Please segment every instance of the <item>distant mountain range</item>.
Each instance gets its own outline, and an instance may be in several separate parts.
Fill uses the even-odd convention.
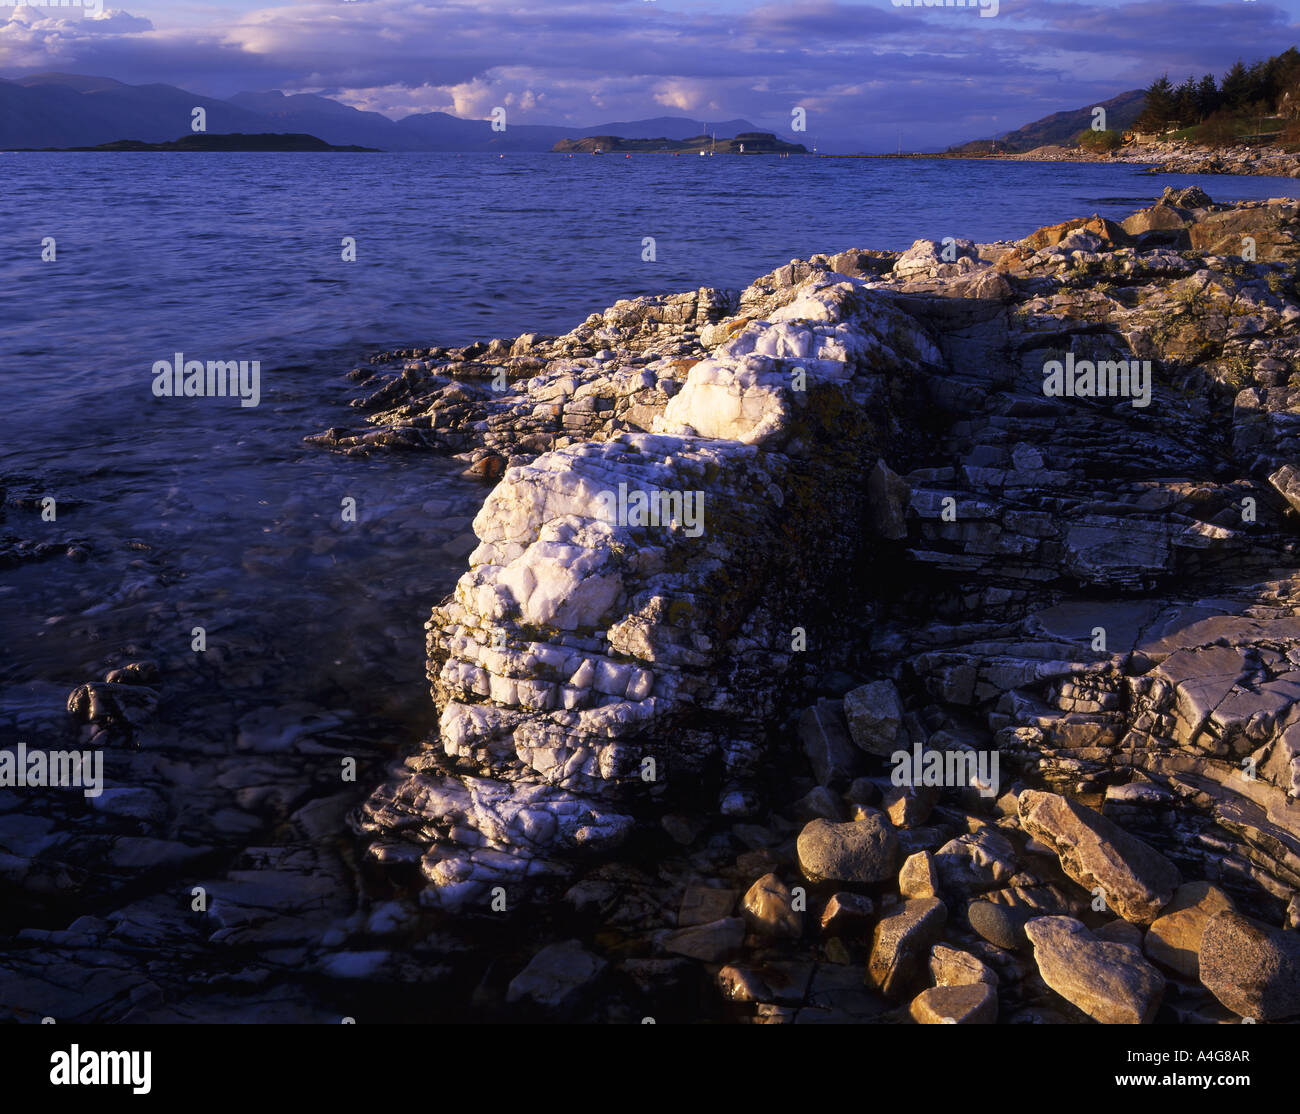
[[[323,96],[307,94],[286,95],[281,92],[241,93],[226,99],[204,97],[167,84],[130,85],[105,77],[51,73],[0,81],[0,148],[89,147],[130,139],[151,144],[175,140],[189,134],[192,109],[205,108],[208,133],[307,133],[333,145],[358,145],[392,151],[550,151],[559,140],[612,134],[630,139],[686,139],[700,135],[702,120],[668,116],[644,120],[604,123],[587,128],[508,123],[505,131],[494,132],[489,121],[466,120],[443,112],[416,113],[395,122],[378,113],[362,111]],[[754,123],[739,119],[708,123],[708,130],[724,136],[759,130]]]
[[[1107,130],[1121,131],[1131,128],[1144,107],[1145,90],[1132,90],[1107,100],[1076,109],[1057,112],[996,138],[997,150],[1012,153],[1023,153],[1039,147],[1053,145],[1068,146],[1078,133],[1092,126],[1094,107],[1105,108]],[[989,151],[994,143],[993,139],[979,139],[948,149],[953,152],[983,153]]]

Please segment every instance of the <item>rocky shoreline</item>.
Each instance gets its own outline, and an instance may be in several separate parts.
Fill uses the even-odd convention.
[[[1017,243],[919,242],[904,254],[857,251],[793,262],[737,293],[711,290],[620,303],[561,338],[524,337],[461,349],[388,354],[402,369],[366,375],[368,427],[315,438],[343,452],[422,448],[459,453],[473,472],[498,482],[477,516],[471,568],[426,625],[439,737],[395,771],[353,819],[377,868],[421,885],[422,906],[462,920],[567,903],[594,933],[545,946],[502,987],[505,1003],[607,1016],[610,988],[631,979],[653,1017],[669,984],[702,979],[747,1020],[1265,1021],[1300,1014],[1300,713],[1295,441],[1300,205],[1290,199],[1228,207],[1188,189],[1117,225],[1094,216],[1042,230]],[[1157,368],[1152,402],[1044,396],[1045,361],[1106,357],[1147,359]],[[1002,785],[897,786],[889,757],[904,749],[999,755]],[[599,495],[618,488],[703,492],[706,529],[611,522]]]
[[[1124,162],[1149,166],[1148,174],[1216,174],[1297,178],[1300,174],[1300,154],[1287,152],[1279,148],[1240,146],[1211,150],[1187,144],[1167,141],[1130,142],[1112,153],[1098,153],[1075,147],[1044,147],[1020,154],[987,156],[1013,161]]]
[[[427,670],[439,729],[411,754],[408,738],[367,747],[350,724],[289,719],[240,724],[239,755],[214,744],[204,762],[122,745],[168,700],[168,671],[125,656],[108,677],[75,690],[67,706],[83,744],[106,747],[110,808],[0,793],[0,874],[10,891],[0,969],[4,1017],[21,1020],[538,1020],[783,1023],[1238,1023],[1300,1017],[1300,423],[1300,201],[1218,205],[1194,189],[1172,192],[1120,224],[1084,216],[1010,242],[918,241],[906,253],[857,250],[793,261],[738,291],[709,289],[619,302],[564,335],[385,353],[355,371],[357,423],[308,438],[323,449],[418,468],[427,455],[452,456],[491,489],[474,519],[467,569],[427,622]],[[1150,403],[1075,374],[1072,394],[1045,393],[1047,369],[1150,364]],[[659,496],[664,515],[632,513],[637,493]],[[340,786],[339,763],[359,754],[359,781]]]

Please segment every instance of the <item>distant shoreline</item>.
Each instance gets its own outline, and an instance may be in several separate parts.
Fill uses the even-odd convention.
[[[214,153],[227,152],[258,153],[382,153],[380,149],[351,145],[342,146],[330,144],[316,137],[302,133],[212,134],[199,133],[171,141],[155,143],[126,139],[93,146],[30,148],[4,148],[4,151],[34,153]]]

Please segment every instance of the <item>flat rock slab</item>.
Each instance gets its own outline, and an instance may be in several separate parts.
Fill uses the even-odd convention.
[[[1109,908],[1126,920],[1149,925],[1172,899],[1181,878],[1175,865],[1149,845],[1124,831],[1100,814],[1056,794],[1027,790],[1018,796],[1018,814],[1026,832],[1055,852],[1066,875],[1091,892],[1101,888]]]
[[[1077,919],[1066,917],[1042,917],[1027,922],[1026,933],[1034,948],[1034,957],[1040,974],[1049,987],[1095,1020],[1108,1024],[1144,1024],[1152,1021],[1162,1001],[1165,987],[1165,978],[1133,946],[1098,939]]]
[[[762,1002],[796,1006],[804,1003],[813,974],[813,963],[798,961],[775,961],[761,965],[739,964],[727,965],[720,970],[716,979],[719,988],[725,997],[735,1002]]]
[[[1201,981],[1223,1005],[1242,1016],[1262,1020],[1276,1020],[1300,1014],[1300,933],[1263,925],[1233,911],[1227,910],[1214,914],[1205,925],[1200,945],[1199,966]]]
[[[720,962],[740,947],[745,935],[745,921],[738,917],[728,917],[713,922],[682,928],[665,935],[663,942],[664,949],[670,952],[707,962]]]
[[[718,888],[699,885],[689,885],[685,890],[677,917],[677,926],[681,928],[707,923],[729,917],[735,908],[738,891],[731,889]]]

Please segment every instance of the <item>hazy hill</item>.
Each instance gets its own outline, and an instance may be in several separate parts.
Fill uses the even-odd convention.
[[[998,150],[1019,153],[1047,145],[1069,145],[1077,134],[1092,125],[1094,107],[1103,107],[1106,111],[1106,122],[1108,129],[1122,131],[1131,127],[1143,108],[1146,93],[1142,90],[1131,90],[1112,98],[1079,108],[1055,113],[1025,125],[996,139]],[[979,139],[948,149],[954,152],[984,153],[991,148],[993,141],[989,139]]]
[[[132,86],[108,79],[44,73],[12,82],[0,80],[0,147],[88,146],[124,139],[158,142],[173,140],[190,131],[191,109],[202,106],[207,112],[207,130],[214,133],[268,132],[268,118],[219,99],[205,97],[165,84]]]

